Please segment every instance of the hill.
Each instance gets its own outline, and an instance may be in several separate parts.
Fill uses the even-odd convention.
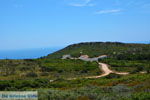
[[[66,48],[63,49],[48,55],[49,56],[47,56],[43,58],[54,59],[60,58],[64,55],[69,54],[74,57],[79,57],[81,55],[88,55],[90,57],[96,57],[102,55],[107,55],[112,58],[128,59],[130,60],[134,59],[141,60],[145,59],[150,60],[150,44],[138,44],[128,43],[112,42],[86,42],[84,43],[74,44],[66,47]]]
[[[63,55],[69,55],[73,57],[79,57],[82,55],[87,55],[92,58],[93,57],[97,57],[102,55],[106,55],[109,57],[106,59],[100,60],[101,62],[106,63],[110,65],[112,70],[121,71],[126,71],[131,73],[135,73],[141,71],[149,71],[150,67],[150,44],[142,44],[130,43],[112,42],[84,42],[86,43],[81,43],[70,45],[63,49],[48,55],[49,56],[44,57],[44,59],[58,59],[62,58]]]

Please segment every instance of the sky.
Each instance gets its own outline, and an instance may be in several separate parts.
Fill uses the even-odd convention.
[[[0,50],[14,50],[32,48],[58,47],[65,46],[74,43],[84,42],[99,41],[112,41],[129,42],[146,41],[150,41],[150,0],[0,0]]]

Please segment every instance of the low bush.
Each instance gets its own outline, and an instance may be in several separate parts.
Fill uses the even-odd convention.
[[[30,72],[26,74],[26,77],[38,77],[38,75],[34,72]]]

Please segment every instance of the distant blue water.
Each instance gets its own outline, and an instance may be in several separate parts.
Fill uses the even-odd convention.
[[[22,50],[9,50],[1,51],[0,49],[0,59],[32,59],[42,57],[54,52],[62,48],[48,48],[40,49],[42,48],[38,49],[34,49]]]

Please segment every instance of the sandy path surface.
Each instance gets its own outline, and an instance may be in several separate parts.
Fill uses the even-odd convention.
[[[126,72],[118,72],[110,70],[107,64],[101,63],[97,63],[100,65],[97,67],[101,68],[99,69],[103,71],[103,74],[97,76],[93,76],[83,77],[84,78],[88,78],[86,79],[91,78],[92,79],[93,78],[97,78],[104,77],[112,73],[118,74],[121,75],[126,75],[130,73]],[[78,78],[71,78],[67,80],[73,80]]]
[[[104,77],[112,73],[113,73],[121,75],[126,75],[130,73],[126,72],[118,72],[110,70],[107,64],[101,63],[99,63],[99,66],[100,70],[104,71],[102,72],[104,73],[98,76],[94,76],[84,77],[87,78],[97,78]]]

